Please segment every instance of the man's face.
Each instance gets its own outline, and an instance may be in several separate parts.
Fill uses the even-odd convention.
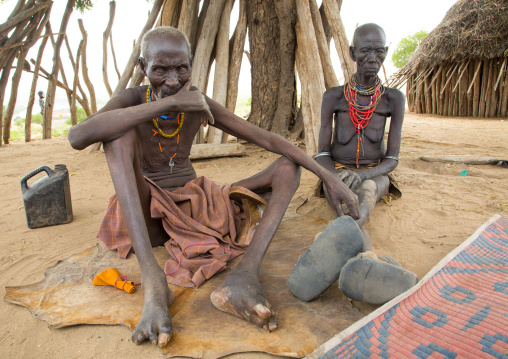
[[[384,34],[377,29],[368,29],[357,35],[354,42],[355,46],[350,48],[350,54],[352,58],[357,64],[357,73],[367,76],[375,76],[379,71],[386,57],[388,48],[385,43],[386,42]]]
[[[152,38],[147,49],[148,59],[144,59],[140,60],[141,70],[149,80],[154,94],[157,99],[173,95],[181,89],[191,76],[190,55],[187,47],[184,41],[171,38],[164,39],[160,38]]]

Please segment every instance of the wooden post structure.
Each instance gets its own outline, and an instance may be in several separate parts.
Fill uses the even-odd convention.
[[[340,12],[339,5],[336,0],[323,0],[323,4],[326,16],[330,25],[330,28],[335,45],[341,64],[345,81],[348,81],[351,76],[355,73],[356,69],[355,63],[352,60],[349,55],[349,42],[346,35],[344,26],[340,16]]]
[[[54,100],[56,89],[56,83],[60,65],[60,51],[69,19],[74,7],[76,0],[68,0],[61,23],[58,37],[55,46],[53,58],[53,68],[48,80],[48,87],[46,93],[46,98],[44,111],[43,130],[43,139],[47,139],[51,138],[52,120]]]
[[[296,26],[297,42],[297,66],[302,88],[302,110],[305,128],[305,136],[306,150],[308,154],[312,155],[317,152],[318,141],[321,119],[321,107],[322,95],[325,90],[325,85],[323,73],[319,56],[319,52],[309,4],[307,0],[296,0],[298,18]]]

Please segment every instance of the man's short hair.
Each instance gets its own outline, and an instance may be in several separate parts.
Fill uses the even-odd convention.
[[[143,37],[141,43],[141,56],[147,61],[149,56],[148,51],[148,45],[151,39],[159,37],[162,38],[171,38],[176,40],[183,41],[186,45],[188,49],[190,62],[192,59],[191,47],[189,41],[187,37],[184,33],[177,29],[173,27],[169,26],[160,26],[162,27],[157,27],[147,32]]]
[[[381,32],[379,33],[382,33],[386,41],[386,35],[384,29],[380,26],[374,23],[366,23],[356,28],[353,36],[353,40],[352,44],[353,48],[356,44],[354,43],[359,40],[358,39],[359,34],[365,31],[370,30],[377,30]]]

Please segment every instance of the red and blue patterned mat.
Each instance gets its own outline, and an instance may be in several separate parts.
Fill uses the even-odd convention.
[[[320,347],[307,358],[498,358],[508,359],[508,219],[496,214],[469,238],[434,267],[415,287],[396,298],[342,332]]]

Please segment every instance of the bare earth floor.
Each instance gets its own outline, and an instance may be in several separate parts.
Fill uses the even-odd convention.
[[[379,203],[367,224],[377,254],[389,254],[405,267],[413,271],[421,278],[444,256],[473,233],[478,227],[496,213],[508,215],[508,170],[497,166],[469,166],[461,164],[430,163],[419,160],[421,155],[480,155],[498,157],[508,160],[508,119],[485,120],[406,114],[400,163],[395,172],[403,193],[403,198],[387,203]],[[95,244],[95,236],[113,188],[103,152],[92,153],[73,151],[64,137],[46,141],[39,140],[31,143],[16,142],[0,148],[0,181],[2,188],[0,227],[0,296],[4,298],[6,285],[21,285],[40,281],[46,268],[52,266],[59,260],[81,252]],[[56,330],[49,328],[46,323],[32,317],[27,309],[0,301],[0,358],[159,358],[161,352],[150,344],[136,346],[130,340],[131,331],[120,326],[80,326]],[[42,165],[53,166],[62,162],[69,167],[74,217],[74,221],[70,224],[31,230],[27,228],[19,181],[22,176]],[[248,157],[198,161],[194,164],[198,175],[205,175],[218,182],[232,182],[259,171],[279,157],[248,144]],[[324,199],[310,198],[297,212],[301,215],[316,218],[316,233],[323,223],[334,218]],[[305,196],[310,193],[317,177],[304,170],[300,187],[296,196]],[[235,354],[234,358],[265,358],[270,356],[263,354]],[[365,314],[372,309],[369,305],[353,304]],[[466,169],[468,176],[458,176]]]

